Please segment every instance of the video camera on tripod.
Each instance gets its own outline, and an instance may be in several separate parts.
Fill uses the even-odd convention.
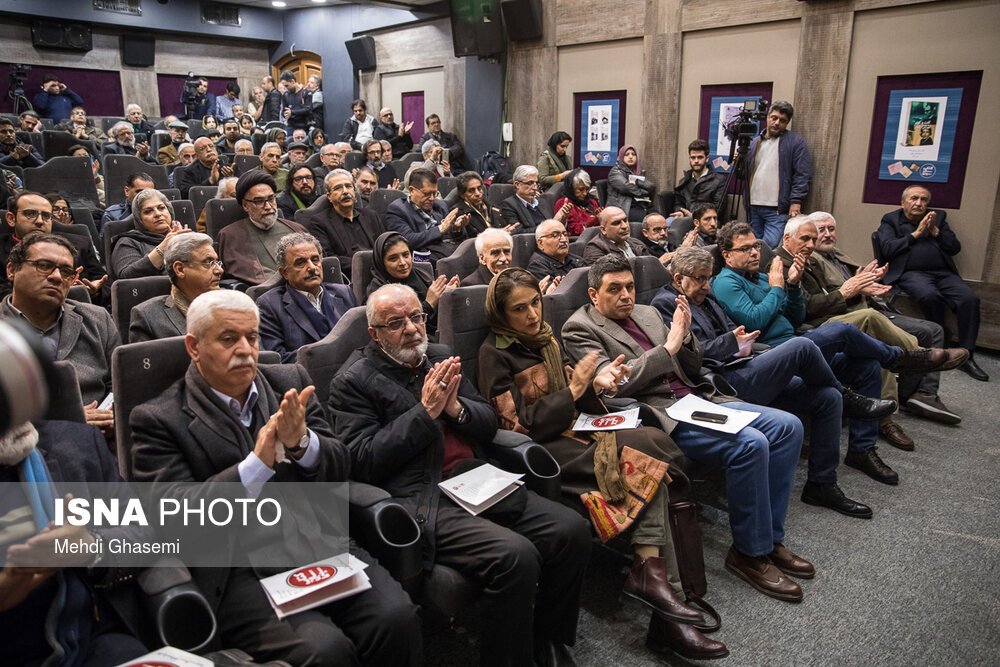
[[[185,114],[186,118],[190,119],[194,117],[196,108],[200,102],[201,94],[198,89],[201,84],[200,78],[194,76],[192,72],[188,72],[184,85],[182,97],[185,108]]]
[[[32,106],[25,95],[24,85],[31,67],[30,65],[16,64],[10,64],[9,87],[8,96],[14,101],[13,113],[16,115],[22,111],[32,109]]]
[[[767,115],[768,100],[761,100],[759,105],[757,100],[745,100],[742,110],[724,126],[725,136],[730,139],[731,144],[729,158],[729,162],[732,163],[737,145],[742,149],[748,148],[750,142],[759,132],[759,122],[766,119]]]

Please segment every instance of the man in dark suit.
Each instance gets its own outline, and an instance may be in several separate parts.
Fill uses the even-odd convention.
[[[33,232],[51,233],[64,238],[74,247],[78,264],[82,269],[79,279],[80,283],[86,285],[93,301],[104,303],[109,301],[109,288],[105,269],[97,258],[90,237],[76,232],[74,228],[54,222],[52,216],[52,204],[40,193],[24,190],[22,193],[9,199],[6,220],[10,233],[0,237],[0,265],[5,266],[11,251],[24,237]],[[5,272],[0,279],[0,298],[11,292],[12,285]]]
[[[605,207],[598,216],[600,231],[586,245],[583,254],[584,263],[591,265],[602,257],[611,254],[615,254],[628,258],[650,255],[649,251],[644,243],[630,237],[630,224],[624,211],[616,207]]]
[[[15,128],[13,122],[6,118],[0,118],[0,167],[17,166],[23,168],[43,166],[44,160],[31,143],[24,144],[17,141]]]
[[[155,156],[150,152],[148,140],[136,143],[134,130],[130,122],[122,121],[114,125],[109,132],[109,137],[114,140],[105,143],[101,148],[101,157],[109,155],[123,155],[137,157],[151,164],[158,164]]]
[[[131,204],[137,194],[143,190],[155,188],[155,184],[151,176],[143,172],[136,172],[128,175],[124,186],[125,202],[109,205],[100,219],[100,231],[103,235],[103,228],[109,221],[121,220],[133,214]]]
[[[500,229],[491,228],[476,236],[474,245],[480,262],[479,266],[475,271],[461,279],[462,286],[479,285],[489,285],[494,275],[510,267],[512,262],[513,242],[510,234]]]
[[[223,273],[223,266],[214,249],[212,238],[203,233],[194,232],[175,236],[168,244],[164,254],[164,262],[171,284],[170,292],[166,295],[155,297],[131,309],[128,343],[132,343],[182,335],[186,334],[186,314],[191,302],[202,293],[218,289]]]
[[[379,113],[379,122],[375,123],[373,138],[388,141],[391,147],[391,159],[398,159],[413,149],[413,142],[410,132],[414,121],[403,124],[395,124],[393,110],[387,107],[381,109]]]
[[[266,494],[269,483],[345,482],[350,468],[349,454],[333,435],[303,368],[291,364],[258,369],[258,311],[249,297],[235,290],[215,290],[198,297],[189,308],[186,346],[192,361],[186,375],[157,398],[135,408],[131,413],[133,477],[140,482],[241,482]],[[415,608],[402,588],[363,551],[355,554],[366,561],[373,589],[279,621],[258,581],[263,573],[252,565],[223,568],[193,568],[191,573],[216,613],[222,642],[245,650],[258,660],[283,660],[291,664],[320,664],[419,665],[422,659],[421,632]],[[284,559],[312,550],[306,533],[323,538],[322,508],[305,503],[295,507],[295,520],[300,529],[279,546]],[[232,540],[223,540],[218,549],[234,554],[241,550],[256,550]]]
[[[535,230],[536,248],[531,257],[526,268],[530,272],[540,281],[548,277],[554,281],[562,279],[572,270],[586,265],[582,257],[569,252],[569,236],[563,223],[557,220],[545,220],[537,226]]]
[[[112,352],[121,342],[117,328],[109,313],[99,306],[67,300],[69,289],[82,270],[77,267],[75,249],[64,237],[34,231],[11,250],[6,270],[13,287],[12,291],[0,304],[0,316],[24,320],[37,332],[51,359],[69,360],[75,369],[86,411],[87,421],[109,434],[113,428],[113,417],[110,410],[97,410],[98,402],[104,399],[111,389],[110,366]]]
[[[520,233],[519,225],[506,225],[499,209],[484,198],[484,188],[482,176],[478,172],[472,171],[466,171],[457,178],[456,189],[458,200],[454,206],[459,212],[459,216],[469,215],[468,233],[473,236],[481,233],[490,228],[501,228],[510,233]]]
[[[980,300],[959,275],[953,257],[961,251],[961,244],[946,221],[946,212],[938,209],[929,210],[931,194],[925,187],[914,185],[903,190],[901,208],[884,215],[876,234],[881,259],[890,263],[884,281],[888,284],[898,286],[915,298],[928,320],[944,326],[946,308],[956,313],[958,324],[958,344],[969,351],[969,359],[958,368],[975,379],[985,382],[989,380],[988,374],[979,367],[973,356],[980,323]]]
[[[299,347],[323,339],[348,310],[358,304],[349,286],[323,282],[322,248],[318,240],[308,233],[292,233],[279,240],[276,258],[280,275],[285,282],[261,295],[256,302],[261,312],[260,335],[262,348],[280,353],[283,364],[295,362]]]
[[[523,165],[516,167],[512,179],[516,194],[503,200],[500,207],[502,216],[507,226],[519,224],[518,233],[525,233],[534,231],[536,226],[546,219],[545,214],[540,210],[537,197],[538,193],[539,174],[537,168],[532,165]]]
[[[216,185],[220,178],[228,177],[233,175],[233,166],[220,166],[217,148],[209,137],[200,137],[194,141],[195,157],[196,159],[184,168],[181,176],[177,181],[176,187],[180,190],[182,197],[187,198],[191,187],[201,185]]]
[[[301,222],[310,233],[319,240],[325,257],[337,256],[344,271],[349,270],[355,252],[372,249],[378,236],[386,230],[374,210],[356,208],[356,193],[351,173],[338,167],[325,176],[326,196],[318,199],[302,213]]]
[[[516,492],[500,513],[484,512],[475,517],[443,495],[438,485],[476,458],[484,458],[482,448],[492,441],[498,427],[495,412],[461,373],[461,362],[443,345],[428,345],[423,312],[416,294],[408,286],[393,284],[377,289],[368,299],[370,344],[352,353],[331,384],[330,403],[337,434],[352,454],[352,477],[383,487],[421,522],[426,567],[436,564],[451,566],[484,586],[481,611],[480,664],[506,665],[551,664],[574,664],[566,646],[574,644],[582,579],[589,553],[589,527],[575,511],[523,489]]]
[[[419,140],[420,145],[429,140],[435,140],[445,149],[449,151],[448,162],[454,166],[452,173],[457,175],[464,171],[472,168],[469,160],[466,155],[464,146],[455,134],[442,131],[440,117],[436,114],[431,114],[426,119],[427,130]]]
[[[408,188],[409,198],[394,201],[388,206],[384,220],[386,231],[397,231],[406,238],[415,261],[429,261],[435,264],[438,259],[451,255],[459,243],[468,237],[465,227],[469,217],[458,215],[457,209],[448,212],[447,204],[437,197],[437,176],[429,170],[419,169],[412,172]]]

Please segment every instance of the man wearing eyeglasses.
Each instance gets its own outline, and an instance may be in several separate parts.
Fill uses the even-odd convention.
[[[277,204],[282,218],[293,219],[296,211],[306,209],[317,199],[316,178],[311,168],[303,164],[290,166],[284,190],[278,195]]]
[[[515,194],[503,200],[500,206],[501,214],[507,226],[520,223],[520,232],[525,233],[535,231],[535,227],[546,219],[546,215],[541,211],[537,197],[539,184],[539,177],[537,168],[532,165],[521,165],[515,169],[512,179],[515,190]]]
[[[369,169],[376,175],[379,188],[393,188],[398,186],[398,181],[396,178],[395,171],[383,158],[383,153],[382,142],[377,139],[372,139],[364,143],[362,150],[366,158],[366,162],[365,166]]]
[[[177,186],[180,190],[182,197],[187,197],[191,187],[199,185],[216,185],[220,179],[233,175],[233,166],[220,164],[216,146],[209,137],[200,137],[194,141],[195,159],[184,169],[180,179],[177,179]]]
[[[131,123],[122,121],[113,126],[108,133],[111,139],[100,148],[102,157],[108,155],[127,155],[137,157],[151,164],[157,164],[156,160],[149,150],[149,144],[147,140],[136,144],[135,137],[135,132]]]
[[[176,236],[170,240],[164,253],[164,262],[171,285],[169,293],[149,300],[134,307],[131,312],[128,341],[132,343],[182,335],[186,334],[186,314],[191,302],[202,293],[218,289],[223,272],[223,266],[214,249],[212,238],[205,234],[195,232]]]
[[[248,217],[225,226],[218,234],[219,255],[225,266],[225,275],[250,285],[256,285],[268,280],[277,270],[276,253],[280,237],[293,232],[306,232],[305,228],[293,221],[280,219],[276,202],[276,187],[273,177],[261,170],[252,170],[239,177],[236,186],[236,199],[247,213]]]
[[[397,199],[388,206],[384,219],[386,231],[397,231],[405,237],[413,254],[414,261],[429,261],[435,264],[438,259],[451,255],[459,243],[468,237],[466,227],[469,215],[460,216],[458,209],[449,210],[443,200],[437,198],[437,176],[432,170],[418,169],[410,174],[407,199]]]
[[[6,274],[13,291],[0,302],[0,317],[20,319],[29,324],[39,335],[52,360],[69,360],[75,369],[85,408],[87,422],[100,428],[106,435],[113,431],[113,416],[110,410],[97,410],[98,403],[106,397],[111,388],[110,365],[112,352],[121,342],[117,328],[109,313],[102,307],[67,299],[69,289],[80,275],[75,247],[63,237],[43,232],[29,234],[11,249],[6,261]]]
[[[651,255],[659,257],[669,252],[667,239],[668,235],[668,224],[666,218],[662,215],[658,213],[650,213],[645,216],[642,222],[641,235],[639,239],[645,244]]]
[[[382,108],[379,113],[379,118],[375,125],[372,137],[384,141],[388,141],[391,147],[391,158],[397,159],[413,149],[413,140],[410,132],[413,125],[413,120],[403,124],[395,124],[393,110],[389,108]]]
[[[563,278],[573,269],[585,266],[583,258],[569,252],[569,236],[563,223],[554,219],[544,221],[535,228],[536,249],[525,268],[530,272],[540,281],[547,277],[554,282]]]
[[[75,284],[87,285],[93,303],[107,303],[110,297],[110,290],[106,286],[106,272],[96,256],[89,236],[73,232],[71,227],[53,222],[52,204],[41,193],[25,191],[8,200],[9,209],[6,215],[6,223],[11,229],[9,234],[0,237],[0,264],[6,265],[8,256],[16,245],[31,232],[53,233],[65,239],[74,249],[83,271]],[[0,280],[0,297],[11,292],[11,284],[5,275]]]
[[[462,374],[461,361],[444,345],[428,345],[425,314],[415,293],[407,285],[389,284],[373,292],[366,305],[371,342],[351,355],[332,381],[329,405],[334,416],[335,436],[351,451],[352,478],[380,486],[395,498],[420,522],[425,566],[443,564],[484,585],[481,602],[480,664],[487,665],[574,664],[566,646],[574,643],[582,581],[590,548],[589,527],[576,511],[522,489],[475,517],[445,497],[437,484],[472,467],[496,435],[497,421],[494,411]]]
[[[791,339],[806,317],[805,297],[800,282],[803,276],[807,253],[797,252],[786,272],[781,261],[773,261],[767,275],[760,272],[760,244],[749,224],[733,220],[718,231],[719,247],[726,265],[711,283],[718,301],[733,321],[751,331],[761,330],[759,341],[774,346]],[[966,356],[938,348],[918,348],[910,350],[888,345],[865,334],[853,325],[840,322],[829,322],[802,334],[817,344],[839,380],[868,398],[879,398],[881,394],[880,368],[895,372],[924,373],[956,367],[965,360]],[[848,454],[844,463],[860,470],[879,482],[892,485],[899,484],[898,474],[882,461],[877,453],[878,423],[872,420],[852,420]]]
[[[309,233],[294,233],[285,236],[278,243],[276,259],[279,272],[285,282],[259,296],[257,303],[260,313],[260,340],[262,348],[280,353],[283,363],[296,363],[298,348],[323,339],[349,309],[358,305],[350,286],[324,281],[322,248],[318,240]]]

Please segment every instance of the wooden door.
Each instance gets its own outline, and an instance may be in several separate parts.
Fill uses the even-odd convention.
[[[272,67],[272,75],[277,83],[282,72],[290,69],[295,75],[298,82],[305,86],[310,75],[322,76],[321,58],[318,54],[308,51],[296,51],[292,54],[287,54],[278,60]]]

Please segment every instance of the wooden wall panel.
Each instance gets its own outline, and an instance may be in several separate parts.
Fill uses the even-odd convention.
[[[617,0],[617,2],[582,2],[578,0],[558,0],[554,3],[548,0],[545,4],[554,4],[557,17],[555,34],[556,44],[563,45],[598,42],[640,37],[646,32],[645,24],[646,0]]]
[[[556,48],[544,47],[542,48],[512,50],[509,56],[508,69],[508,119],[514,126],[514,140],[511,147],[511,165],[534,164],[538,155],[554,130],[554,123],[557,113],[557,101],[555,93],[557,89],[558,63]]]

